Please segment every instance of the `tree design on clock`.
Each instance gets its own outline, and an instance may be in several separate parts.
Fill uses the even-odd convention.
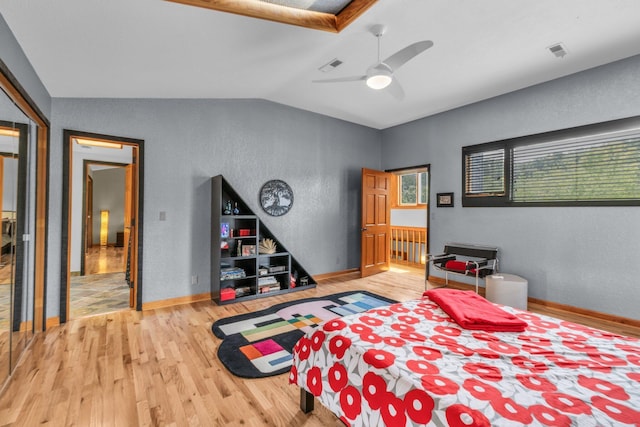
[[[260,191],[260,203],[264,211],[271,216],[281,216],[287,213],[291,208],[293,204],[294,198],[293,192],[290,186],[285,182],[281,180],[270,180],[264,184]]]

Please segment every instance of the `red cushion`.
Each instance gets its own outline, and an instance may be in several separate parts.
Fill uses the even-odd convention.
[[[467,270],[467,265],[469,264],[465,261],[450,260],[445,263],[445,267],[447,270],[451,270],[456,272],[467,273],[475,275],[476,273],[476,269],[474,268]]]
[[[446,262],[445,267],[446,269],[459,271],[463,272],[467,271],[466,270],[467,263],[464,261],[451,260]]]

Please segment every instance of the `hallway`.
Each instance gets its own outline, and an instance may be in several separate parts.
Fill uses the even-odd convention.
[[[88,249],[85,266],[86,276],[71,276],[70,301],[70,319],[89,316],[122,310],[129,309],[129,287],[126,281],[123,262],[124,248],[111,246],[103,247],[96,246]]]

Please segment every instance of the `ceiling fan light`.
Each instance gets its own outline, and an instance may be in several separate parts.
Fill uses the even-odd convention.
[[[369,68],[366,75],[367,76],[366,81],[367,86],[375,90],[385,89],[392,81],[392,71],[385,63],[379,63],[374,66]]]
[[[378,90],[386,88],[391,82],[392,78],[390,74],[382,73],[378,73],[370,76],[366,79],[367,86],[373,89]]]

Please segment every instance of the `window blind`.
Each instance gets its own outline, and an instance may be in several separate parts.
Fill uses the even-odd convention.
[[[640,199],[640,136],[626,138],[603,138],[575,139],[514,147],[513,152],[511,200],[515,202],[586,201],[607,201]]]
[[[467,154],[465,160],[465,195],[470,196],[480,196],[501,195],[505,194],[505,149],[498,149],[496,150],[476,152]]]
[[[640,116],[638,116],[501,140],[462,148],[463,184],[462,205],[472,207],[517,206],[640,206]]]

